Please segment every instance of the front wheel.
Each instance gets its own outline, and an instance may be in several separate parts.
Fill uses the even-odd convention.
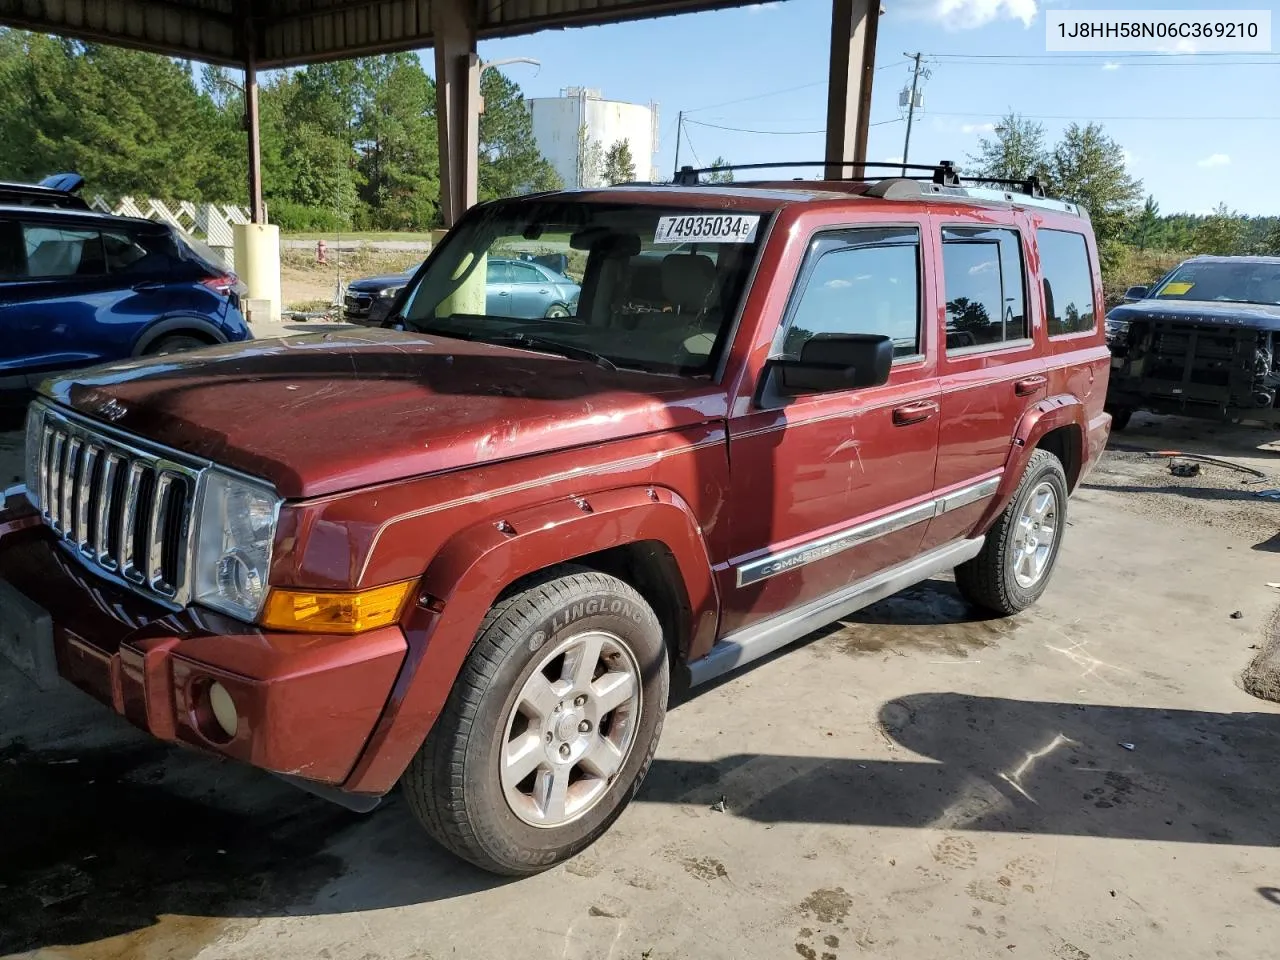
[[[1049,451],[1035,450],[1032,455],[1013,498],[988,533],[982,550],[978,556],[955,569],[956,584],[962,595],[976,606],[1001,616],[1013,615],[1032,605],[1045,590],[1057,558],[1066,524],[1068,488],[1061,462]]]
[[[496,874],[521,875],[539,872],[578,853],[605,832],[635,794],[654,756],[665,713],[669,684],[666,649],[657,617],[639,594],[619,579],[580,567],[560,567],[497,602],[486,617],[444,709],[402,780],[409,804],[431,837],[456,855]]]
[[[571,316],[570,312],[567,306],[557,303],[549,307],[544,315],[546,319],[563,319]]]

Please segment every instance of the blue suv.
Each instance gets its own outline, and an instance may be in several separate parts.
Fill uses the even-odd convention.
[[[57,206],[35,197],[24,203],[0,198],[0,401],[24,398],[40,381],[60,371],[147,354],[169,353],[219,343],[253,339],[239,308],[239,283],[235,275],[215,264],[212,253],[201,253],[172,227],[161,223]]]

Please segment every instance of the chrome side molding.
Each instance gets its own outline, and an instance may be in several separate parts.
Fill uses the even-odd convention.
[[[815,540],[741,564],[736,569],[737,587],[744,587],[817,561],[987,498],[993,497],[998,489],[1001,477],[997,475],[977,483],[892,514],[836,532]]]

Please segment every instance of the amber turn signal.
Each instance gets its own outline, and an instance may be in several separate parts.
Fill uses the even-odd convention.
[[[261,620],[262,626],[272,629],[321,633],[356,634],[387,625],[395,622],[415,581],[404,582],[353,592],[308,591],[274,588],[270,591]]]

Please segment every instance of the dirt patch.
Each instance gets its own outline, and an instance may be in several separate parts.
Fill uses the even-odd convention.
[[[821,923],[829,925],[844,922],[852,906],[852,898],[841,886],[833,889],[818,889],[805,898],[800,905],[801,911]]]

